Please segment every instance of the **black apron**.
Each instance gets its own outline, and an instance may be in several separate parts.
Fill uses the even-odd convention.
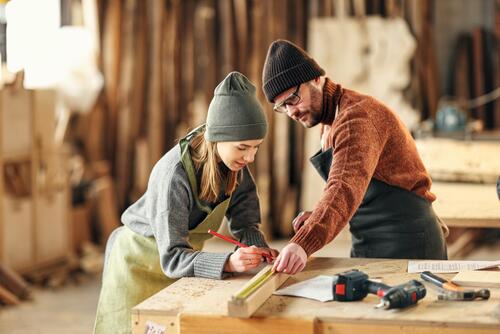
[[[383,182],[372,178],[361,204],[349,223],[352,236],[352,242],[351,257],[378,258],[420,259],[447,259],[446,247],[442,230],[430,202],[412,192]],[[326,181],[330,171],[333,155],[333,149],[331,148],[323,152],[319,151],[309,159],[322,178]]]

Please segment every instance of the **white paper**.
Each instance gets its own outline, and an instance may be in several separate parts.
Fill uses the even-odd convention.
[[[471,271],[481,269],[491,268],[500,266],[500,261],[459,261],[417,260],[410,260],[408,263],[408,273],[417,273],[425,271],[429,271],[435,273],[451,273],[465,271]]]
[[[276,295],[280,295],[295,296],[318,300],[319,301],[324,302],[333,300],[333,276],[320,275],[311,279],[296,283],[286,287],[278,290],[273,293]]]

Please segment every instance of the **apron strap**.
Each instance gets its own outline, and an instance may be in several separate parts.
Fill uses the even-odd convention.
[[[191,157],[189,149],[189,143],[192,138],[205,128],[205,123],[193,130],[187,135],[179,141],[179,143],[181,150],[181,162],[187,174],[195,202],[198,208],[208,214],[212,213],[212,209],[208,206],[202,203],[198,197],[198,187],[197,183],[195,169]]]

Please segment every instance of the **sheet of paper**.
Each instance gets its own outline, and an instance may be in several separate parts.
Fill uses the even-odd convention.
[[[408,273],[417,273],[425,271],[430,271],[434,273],[451,273],[463,271],[471,271],[481,269],[491,268],[500,266],[500,261],[451,261],[429,260],[409,260],[408,265]]]
[[[293,284],[284,288],[278,290],[273,293],[276,295],[280,295],[295,296],[313,299],[323,302],[329,301],[333,300],[333,276],[320,275],[311,279]]]

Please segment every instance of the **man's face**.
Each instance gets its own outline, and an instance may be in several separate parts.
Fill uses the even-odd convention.
[[[299,86],[295,86],[277,96],[274,101],[276,106],[282,106],[279,109],[283,110],[291,118],[295,121],[300,122],[305,128],[310,128],[318,124],[321,119],[323,104],[323,95],[318,83],[314,80],[312,80]]]

